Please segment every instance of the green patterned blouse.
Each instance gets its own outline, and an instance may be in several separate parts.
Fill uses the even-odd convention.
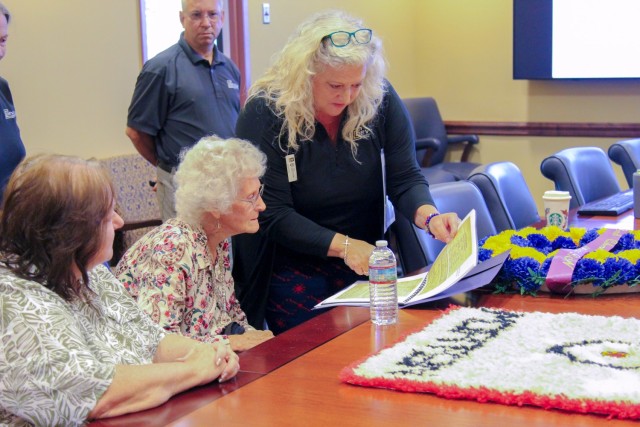
[[[106,267],[101,265],[89,272],[90,288],[95,292],[90,305],[80,301],[66,302],[56,294],[38,283],[18,278],[6,269],[0,267],[0,336],[2,340],[0,352],[0,425],[81,425],[109,386],[115,373],[115,366],[119,364],[144,364],[151,363],[159,342],[164,338],[165,332],[140,310],[121,284]]]

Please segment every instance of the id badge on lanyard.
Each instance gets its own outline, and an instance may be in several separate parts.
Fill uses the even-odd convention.
[[[297,173],[295,161],[295,157],[293,154],[285,155],[285,159],[288,179],[289,182],[293,182],[297,181]]]

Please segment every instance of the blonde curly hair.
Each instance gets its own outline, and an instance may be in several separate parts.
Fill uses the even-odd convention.
[[[375,117],[385,92],[385,84],[386,61],[383,54],[381,40],[373,34],[370,42],[365,44],[351,43],[344,47],[336,47],[324,40],[327,35],[336,31],[352,32],[364,28],[362,21],[341,11],[327,11],[313,16],[299,26],[282,50],[276,54],[272,64],[265,74],[253,84],[249,91],[249,100],[255,97],[265,98],[274,114],[283,119],[280,137],[287,133],[287,147],[297,151],[299,138],[303,141],[312,139],[315,132],[315,116],[312,83],[313,77],[327,67],[338,68],[344,66],[366,66],[366,73],[362,83],[361,90],[354,102],[347,107],[347,116],[342,132],[342,138],[350,144],[352,153],[356,154],[358,140],[366,138],[371,131],[370,125]]]

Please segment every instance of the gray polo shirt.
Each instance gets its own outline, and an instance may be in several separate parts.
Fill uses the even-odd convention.
[[[156,151],[159,161],[171,166],[177,166],[180,152],[184,147],[191,146],[204,136],[214,134],[224,138],[233,137],[240,108],[239,90],[240,86],[240,72],[231,60],[214,48],[214,60],[212,65],[192,49],[184,39],[184,32],[180,37],[179,42],[147,61],[138,77],[128,113],[127,126],[155,137]]]

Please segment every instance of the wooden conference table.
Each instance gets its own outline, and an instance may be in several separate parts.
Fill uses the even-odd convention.
[[[92,426],[235,426],[368,426],[426,425],[433,426],[569,426],[638,426],[633,421],[607,420],[602,416],[571,413],[534,407],[519,407],[471,401],[446,399],[427,394],[401,392],[343,384],[338,379],[339,372],[346,366],[396,342],[409,333],[421,329],[436,318],[449,304],[490,307],[522,311],[536,311],[557,313],[569,311],[595,315],[616,315],[640,318],[640,294],[603,295],[597,298],[589,296],[566,297],[542,294],[536,297],[515,295],[495,295],[479,290],[401,311],[397,325],[382,327],[373,325],[369,320],[368,308],[337,307],[240,355],[241,370],[235,379],[223,384],[214,383],[182,393],[160,407],[134,414],[93,422]],[[573,213],[570,220],[571,227],[612,227],[639,230],[640,224],[630,211],[618,217],[580,217]]]

